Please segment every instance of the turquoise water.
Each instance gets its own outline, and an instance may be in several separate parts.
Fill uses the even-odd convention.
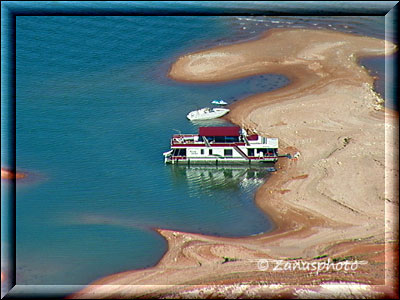
[[[187,133],[197,132],[197,126],[184,118],[189,110],[207,105],[212,99],[221,98],[231,103],[244,96],[281,87],[289,83],[284,76],[270,74],[217,84],[180,84],[165,77],[169,64],[181,54],[217,45],[254,38],[268,28],[286,26],[337,28],[344,31],[357,31],[374,36],[381,34],[382,24],[380,17],[337,20],[315,17],[311,20],[299,18],[183,17],[26,17],[17,17],[17,168],[31,174],[30,178],[19,183],[17,189],[17,284],[85,284],[108,274],[154,265],[162,256],[166,249],[166,242],[151,229],[157,227],[227,236],[243,236],[267,231],[272,228],[271,222],[255,207],[253,200],[255,189],[268,177],[268,173],[257,170],[178,168],[164,165],[162,152],[169,150],[169,137],[177,130]]]
[[[175,56],[204,41],[231,34],[228,28],[215,17],[198,19],[193,17],[17,17],[17,165],[33,175],[35,183],[21,182],[17,190],[17,284],[84,284],[106,274],[154,265],[166,250],[166,242],[150,228],[158,227],[227,236],[242,236],[268,231],[272,224],[253,204],[254,185],[239,186],[239,182],[211,191],[200,186],[213,182],[202,175],[189,181],[178,180],[171,167],[164,165],[162,153],[169,150],[169,138],[178,130],[187,133],[197,132],[197,127],[186,120],[187,111],[207,105],[212,99],[223,98],[230,102],[241,96],[281,87],[289,82],[285,77],[278,75],[266,75],[220,84],[180,84],[165,78],[165,68]]]

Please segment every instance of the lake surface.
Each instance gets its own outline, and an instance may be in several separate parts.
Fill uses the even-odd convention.
[[[17,165],[37,177],[35,184],[20,182],[17,192],[17,283],[22,284],[78,284],[87,283],[103,275],[155,264],[166,250],[166,241],[150,229],[156,227],[227,236],[244,236],[269,230],[271,223],[253,204],[254,190],[262,181],[255,181],[249,185],[240,185],[240,176],[227,173],[228,178],[239,176],[228,184],[212,181],[217,177],[224,181],[224,172],[214,168],[204,173],[193,173],[193,169],[180,170],[164,165],[162,153],[169,150],[169,139],[177,130],[187,133],[197,133],[197,126],[186,120],[186,114],[191,110],[208,105],[211,100],[222,98],[229,102],[250,94],[278,88],[289,83],[286,77],[279,75],[262,75],[220,84],[180,84],[166,78],[166,67],[171,61],[171,57],[186,51],[188,47],[229,34],[229,28],[216,18],[138,17],[17,17]],[[218,121],[206,124],[211,125],[222,123]]]
[[[254,206],[254,192],[269,176],[265,170],[230,168],[190,168],[164,165],[162,153],[169,150],[169,138],[177,131],[184,133],[196,133],[198,125],[188,122],[185,116],[189,111],[208,105],[212,99],[223,99],[230,103],[251,94],[277,89],[290,83],[286,77],[276,74],[261,75],[217,84],[182,84],[167,78],[166,73],[170,64],[182,53],[254,38],[269,28],[279,27],[327,28],[379,37],[384,37],[384,17],[311,17],[172,17],[131,17],[25,16],[17,18],[16,28],[17,32],[16,62],[17,68],[17,169],[31,173],[31,177],[17,184],[17,284],[86,284],[108,274],[154,265],[166,250],[166,242],[151,228],[164,228],[225,236],[245,236],[270,230],[274,224]],[[376,72],[383,72],[379,67],[385,60],[380,58],[369,62]],[[218,120],[206,124],[229,126],[227,122]]]

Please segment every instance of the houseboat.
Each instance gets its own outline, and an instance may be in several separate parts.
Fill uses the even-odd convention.
[[[256,135],[248,135],[246,131],[237,126],[231,127],[200,127],[198,134],[174,134],[171,139],[171,150],[167,152],[163,153],[164,157],[165,163],[180,164],[241,164],[245,163],[249,164],[258,163],[276,162],[278,158],[278,139],[263,137]]]

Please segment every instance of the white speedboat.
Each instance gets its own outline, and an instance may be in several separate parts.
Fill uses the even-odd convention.
[[[188,119],[192,121],[195,120],[206,120],[218,118],[228,113],[231,110],[224,108],[210,108],[206,107],[195,111],[190,112],[187,116]]]

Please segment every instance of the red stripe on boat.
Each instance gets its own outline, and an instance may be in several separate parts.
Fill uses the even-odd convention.
[[[246,138],[250,141],[253,141],[258,140],[258,135],[251,135]]]

